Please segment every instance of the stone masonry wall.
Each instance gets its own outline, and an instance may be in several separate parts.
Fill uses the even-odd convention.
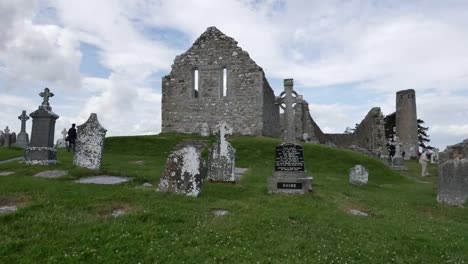
[[[199,133],[202,124],[206,122],[212,131],[219,121],[225,121],[232,126],[234,134],[251,135],[261,135],[278,136],[279,118],[278,106],[274,105],[274,93],[265,78],[263,70],[250,58],[248,53],[237,46],[237,41],[225,35],[214,27],[210,27],[197,39],[188,51],[176,57],[170,74],[162,78],[162,132]],[[226,69],[227,91],[223,97],[223,69]],[[195,70],[198,70],[198,96],[194,89],[195,75]]]

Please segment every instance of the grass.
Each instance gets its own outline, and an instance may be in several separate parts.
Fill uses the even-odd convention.
[[[236,166],[250,168],[238,184],[205,183],[200,197],[193,198],[167,193],[156,192],[154,188],[141,188],[142,183],[149,182],[156,186],[169,151],[180,140],[199,137],[187,135],[160,135],[136,137],[118,137],[106,139],[103,167],[101,173],[72,167],[72,154],[59,150],[60,164],[52,166],[25,166],[15,162],[0,165],[0,171],[16,171],[14,175],[0,178],[0,205],[16,201],[21,207],[16,213],[0,215],[0,263],[465,263],[468,258],[468,242],[465,234],[468,229],[468,211],[464,208],[439,205],[436,201],[436,186],[433,179],[428,183],[420,183],[385,167],[381,162],[354,152],[310,144],[304,146],[307,171],[314,179],[314,192],[300,196],[267,194],[266,181],[273,171],[274,147],[280,142],[276,139],[256,137],[236,137],[230,140],[236,150]],[[70,180],[98,173],[130,176],[134,178],[131,183],[115,186],[77,184]],[[363,188],[348,185],[348,170],[356,164],[362,164],[370,171],[369,184]],[[67,169],[70,175],[62,179],[50,180],[30,177],[36,173],[48,169]],[[407,162],[409,176],[417,178],[419,174],[417,162]],[[369,217],[354,216],[348,213],[349,208],[369,212]],[[120,208],[130,212],[116,219],[110,215],[113,210]],[[213,216],[214,209],[227,209],[231,214],[223,217]],[[142,166],[134,161],[145,161]]]
[[[24,150],[20,148],[16,147],[0,147],[0,161],[8,160],[9,159],[22,156],[24,154]]]

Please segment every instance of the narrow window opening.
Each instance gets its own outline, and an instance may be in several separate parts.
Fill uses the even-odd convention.
[[[225,97],[227,96],[227,69],[225,68],[223,68],[223,74],[222,91],[222,96]]]
[[[195,69],[193,73],[193,88],[194,98],[198,98],[199,90],[199,73],[198,69]]]

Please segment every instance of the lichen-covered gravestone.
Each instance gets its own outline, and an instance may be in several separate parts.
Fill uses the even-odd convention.
[[[468,200],[468,139],[461,143],[447,147],[447,148],[444,152],[440,153],[439,168],[437,202],[452,205],[462,205]]]
[[[228,135],[232,134],[232,128],[225,122],[220,122],[216,128],[218,139],[212,146],[210,149],[208,164],[208,171],[207,176],[208,180],[212,181],[229,182],[236,182],[235,165],[235,150],[232,146],[227,140]]]
[[[368,172],[366,168],[361,165],[357,165],[350,169],[349,176],[349,180],[350,184],[355,185],[366,185],[368,182]]]
[[[74,158],[74,164],[77,166],[95,170],[100,169],[102,161],[102,157],[104,144],[105,135],[107,131],[106,129],[102,127],[98,121],[96,113],[92,113],[87,121],[83,124],[78,127],[76,143],[76,150]]]
[[[158,187],[159,191],[168,192],[172,192],[189,196],[197,197],[199,195],[204,179],[205,174],[204,163],[199,150],[193,146],[185,146],[175,150],[169,155],[166,161],[165,168]]]

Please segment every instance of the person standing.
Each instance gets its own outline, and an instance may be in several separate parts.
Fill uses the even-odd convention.
[[[427,156],[427,151],[425,150],[423,150],[423,152],[420,157],[419,160],[420,165],[421,163],[421,170],[422,168],[421,175],[422,177],[429,176],[429,173],[427,171],[427,164],[429,160]]]
[[[73,145],[73,152],[75,152],[75,144],[77,136],[77,132],[75,126],[75,124],[72,124],[72,126],[68,131],[68,147],[67,149],[69,153],[72,145]]]

